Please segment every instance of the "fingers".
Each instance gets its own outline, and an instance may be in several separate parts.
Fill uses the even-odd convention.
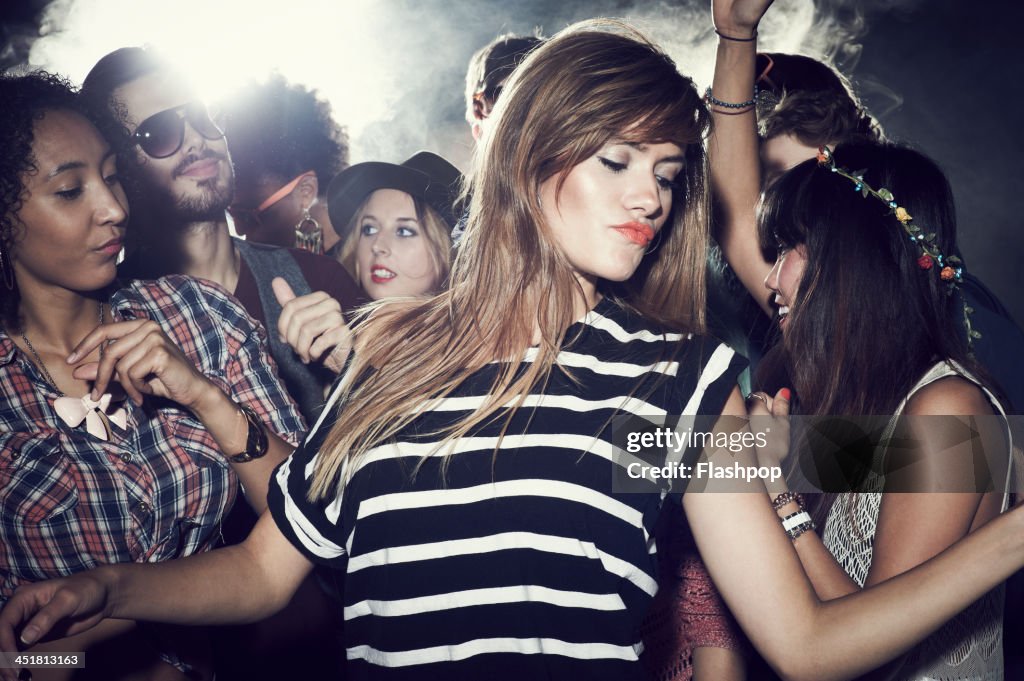
[[[85,340],[75,354],[82,358],[96,340],[107,342],[99,360],[82,364],[72,372],[76,378],[93,381],[92,399],[96,400],[107,390],[112,379],[119,381],[126,394],[135,404],[142,405],[145,395],[156,394],[173,399],[187,406],[188,395],[195,391],[191,377],[198,375],[190,362],[154,322],[148,320],[130,321],[131,326],[104,332],[99,328],[94,338]]]
[[[763,392],[752,392],[747,398],[747,405],[749,416],[765,416],[771,414],[772,404],[772,398]]]
[[[775,416],[788,417],[790,413],[791,399],[791,391],[787,388],[781,388],[774,398],[771,413]]]
[[[296,296],[292,289],[285,279],[276,276],[271,282],[273,291],[280,305],[284,307],[287,303],[296,298]]]
[[[317,359],[323,358],[322,362],[325,367],[336,374],[341,372],[353,344],[353,334],[347,325],[330,330],[319,336],[310,349],[310,355]]]
[[[99,325],[91,332],[85,336],[66,359],[67,363],[73,364],[81,358],[88,355],[103,343],[121,338],[131,333],[147,323],[156,324],[147,320],[131,320],[129,321]]]
[[[163,333],[155,322],[148,320],[137,320],[133,321],[103,326],[87,336],[71,356],[85,356],[100,343],[109,340],[114,341],[104,346],[96,369],[92,394],[92,399],[96,400],[105,392],[119,362],[138,345],[153,336],[158,340],[162,339]],[[122,381],[123,386],[131,399],[137,404],[141,404],[142,396],[139,391],[133,389]]]
[[[295,298],[285,304],[278,322],[278,333],[283,342],[287,342],[305,363],[318,359],[326,350],[342,340],[349,331],[341,311],[339,302],[324,292],[315,292],[307,295]],[[314,348],[314,346],[323,335],[330,332],[332,341],[327,338]]]

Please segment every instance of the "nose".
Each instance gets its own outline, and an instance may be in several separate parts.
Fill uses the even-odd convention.
[[[662,207],[661,196],[656,177],[645,171],[640,173],[639,169],[631,181],[625,197],[626,207],[633,213],[637,213],[644,217],[657,217],[661,212]]]
[[[97,223],[101,225],[109,224],[123,226],[128,216],[128,207],[125,195],[119,184],[112,186],[104,184],[104,190],[99,194],[94,212]]]
[[[371,245],[371,252],[375,255],[385,255],[391,252],[390,238],[381,232],[374,236],[374,239]]]
[[[764,285],[767,290],[778,293],[779,277],[782,258],[778,257],[775,261],[770,271],[764,280]]]
[[[186,154],[191,154],[205,149],[207,145],[207,140],[193,128],[187,117],[182,122],[184,126],[183,130],[184,138],[182,147]]]

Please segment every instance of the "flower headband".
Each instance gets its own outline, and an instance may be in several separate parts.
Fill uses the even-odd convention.
[[[926,233],[917,225],[913,224],[913,218],[904,207],[899,206],[891,191],[885,188],[874,189],[862,179],[867,170],[851,172],[835,163],[832,150],[826,145],[818,148],[817,159],[819,165],[851,181],[854,185],[854,190],[861,193],[863,197],[873,196],[889,207],[890,213],[895,216],[911,242],[917,246],[921,253],[916,263],[923,270],[931,270],[937,263],[940,278],[946,285],[946,294],[951,295],[958,290],[962,282],[963,266],[962,260],[955,255],[945,256],[936,243],[936,233]],[[982,337],[980,333],[972,328],[969,315],[974,311],[967,303],[966,299],[961,292],[964,302],[964,323],[967,333],[968,346],[974,340]]]

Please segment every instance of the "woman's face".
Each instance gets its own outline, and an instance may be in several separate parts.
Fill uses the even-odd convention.
[[[90,122],[77,113],[55,109],[35,123],[32,151],[37,171],[24,176],[23,181],[28,194],[17,215],[21,225],[15,234],[12,256],[17,281],[23,293],[35,287],[57,287],[80,292],[94,291],[107,285],[114,279],[128,213],[127,200],[116,171],[116,160],[109,146]]]
[[[780,329],[784,330],[787,321],[787,317],[795,301],[807,264],[807,258],[806,247],[802,244],[791,248],[779,250],[776,260],[764,283],[767,288],[774,293],[773,299],[778,308],[778,312]]]
[[[591,157],[572,168],[559,192],[557,175],[543,182],[540,188],[541,205],[545,219],[558,245],[582,281],[595,285],[598,279],[623,282],[632,275],[669,216],[673,203],[673,191],[684,165],[683,150],[674,143],[641,144],[612,140]]]
[[[408,193],[392,189],[380,189],[370,195],[358,213],[355,228],[357,233],[356,264],[359,282],[368,295],[375,300],[386,297],[420,295],[435,291],[439,285],[439,273],[430,256],[430,245],[417,216],[413,199]]]

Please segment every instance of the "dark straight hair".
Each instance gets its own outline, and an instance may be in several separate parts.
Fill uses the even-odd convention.
[[[874,415],[891,414],[934,361],[951,358],[985,381],[984,371],[971,359],[960,322],[964,303],[960,291],[950,295],[936,268],[922,269],[917,262],[922,254],[886,204],[872,196],[863,197],[851,181],[809,160],[786,173],[766,191],[759,217],[759,236],[765,256],[773,259],[778,248],[805,247],[808,263],[788,318],[786,332],[761,375],[769,374],[782,363],[800,400],[800,411],[812,414]],[[946,255],[957,253],[955,207],[949,182],[935,163],[917,151],[890,144],[861,142],[837,147],[834,154],[836,164],[855,172],[863,171],[863,178],[873,189],[887,188],[925,233],[934,233],[938,248]]]

